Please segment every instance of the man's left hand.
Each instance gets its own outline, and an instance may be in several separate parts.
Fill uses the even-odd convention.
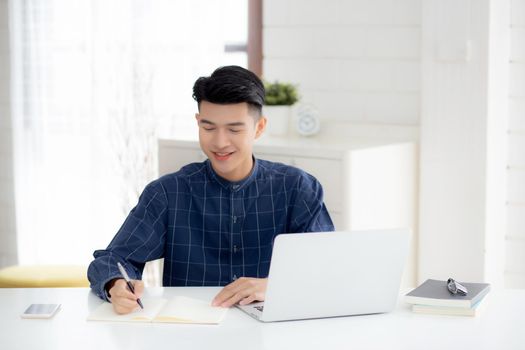
[[[241,277],[235,281],[226,286],[217,294],[212,302],[212,306],[230,307],[235,304],[245,305],[255,301],[264,301],[267,283],[267,279]]]

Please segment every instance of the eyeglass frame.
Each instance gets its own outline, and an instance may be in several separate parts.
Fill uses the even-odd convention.
[[[469,293],[466,287],[462,285],[458,282],[451,278],[450,277],[447,281],[447,288],[451,294],[465,296]]]

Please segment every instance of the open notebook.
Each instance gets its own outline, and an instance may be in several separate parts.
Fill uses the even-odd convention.
[[[144,309],[137,308],[134,312],[124,315],[115,314],[112,304],[105,302],[98,307],[88,316],[87,320],[92,321],[111,321],[134,322],[151,322],[174,323],[209,324],[217,324],[221,322],[228,309],[219,307],[212,307],[209,302],[181,296],[176,296],[171,299],[157,298],[142,298],[141,300],[144,306]]]

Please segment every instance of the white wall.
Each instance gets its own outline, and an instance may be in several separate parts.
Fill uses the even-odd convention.
[[[420,36],[421,0],[263,0],[263,73],[265,79],[290,82],[298,85],[302,103],[311,104],[319,110],[321,121],[321,136],[353,138],[366,137],[385,137],[393,139],[417,139],[420,110]],[[408,273],[403,284],[407,287],[415,285],[415,255],[411,255]],[[415,217],[411,224],[416,230]],[[414,248],[418,240],[415,232]],[[411,203],[416,206],[416,199]]]
[[[508,173],[508,202],[507,209],[508,229],[506,237],[506,250],[505,283],[507,287],[520,288],[525,288],[525,0],[511,0],[510,36],[511,40],[510,49],[510,80],[509,103],[509,131],[508,138],[509,142]]]
[[[12,129],[10,115],[9,90],[10,92],[9,43],[8,16],[8,0],[0,0],[0,267],[16,263],[16,247],[15,220],[13,174]]]
[[[435,219],[422,224],[432,230],[428,234],[427,251],[419,254],[430,257],[430,261],[419,274],[420,279],[430,277],[447,278],[438,271],[456,272],[456,278],[483,279],[504,279],[507,286],[525,287],[525,0],[400,0],[305,0],[264,0],[264,74],[266,79],[298,82],[304,102],[311,103],[320,109],[325,134],[336,132],[346,133],[357,125],[371,126],[350,134],[349,138],[363,131],[384,133],[384,127],[420,132],[423,113],[431,113],[420,139],[423,144],[433,144],[421,156],[422,168],[427,168],[427,198]],[[435,63],[433,67],[423,67],[424,54]],[[422,35],[424,20],[434,33]],[[430,4],[438,11],[425,14],[424,7]],[[426,76],[428,85],[425,93],[422,84]],[[506,68],[509,55],[510,40],[510,70]],[[435,172],[441,159],[441,172]],[[508,146],[508,170],[505,170]]]
[[[420,99],[420,27],[421,9],[420,0],[293,0],[285,1],[275,0],[264,0],[263,33],[264,77],[269,80],[277,79],[298,84],[303,102],[312,104],[319,109],[325,131],[332,125],[343,123],[387,125],[417,126],[419,121]]]

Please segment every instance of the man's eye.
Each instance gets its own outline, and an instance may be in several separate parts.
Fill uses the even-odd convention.
[[[215,130],[215,128],[205,127],[202,128],[207,131],[211,131]]]
[[[230,132],[234,133],[238,133],[242,130],[233,129],[230,129]]]

